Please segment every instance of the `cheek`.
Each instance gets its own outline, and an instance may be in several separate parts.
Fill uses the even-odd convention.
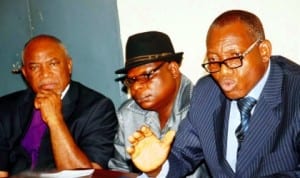
[[[70,77],[70,75],[69,71],[63,70],[59,70],[57,71],[53,71],[54,74],[56,79],[62,82],[62,83],[66,83],[64,82],[69,81]]]
[[[37,76],[39,75],[27,75],[26,80],[32,89],[36,92],[38,92],[39,88],[39,82],[42,80]]]
[[[237,71],[236,78],[238,83],[237,88],[239,92],[240,90],[241,95],[245,96],[246,95],[254,88],[256,84],[259,80],[260,78],[259,71],[255,70],[252,69],[251,66],[247,66],[246,64],[245,68],[244,68],[238,72]]]
[[[162,79],[157,81],[152,87],[153,91],[154,89],[153,93],[162,97],[164,97],[170,95],[176,91],[176,85],[174,80],[169,78],[167,79]]]

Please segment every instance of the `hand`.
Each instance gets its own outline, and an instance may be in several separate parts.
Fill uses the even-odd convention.
[[[42,113],[42,117],[45,123],[49,124],[50,121],[54,121],[57,119],[62,118],[62,105],[61,96],[55,92],[50,90],[42,90],[42,91],[36,94],[36,99],[35,97],[34,105],[36,109],[40,109],[41,113]]]
[[[171,148],[171,144],[175,136],[175,131],[169,130],[163,139],[162,137],[162,140],[160,140],[156,137],[149,127],[145,126],[144,125],[141,129],[132,134],[128,139],[132,146],[128,148],[127,147],[127,151],[131,157],[132,160],[136,167],[145,173],[147,173],[158,172],[161,168],[162,165],[166,160],[168,156],[169,152]]]
[[[7,171],[1,171],[0,169],[0,178],[7,178],[9,175]]]

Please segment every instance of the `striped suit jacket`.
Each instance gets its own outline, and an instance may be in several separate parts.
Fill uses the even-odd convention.
[[[299,168],[300,162],[300,66],[281,56],[271,56],[271,63],[270,74],[258,101],[254,112],[251,118],[250,125],[246,137],[240,150],[236,165],[236,172],[233,171],[226,160],[226,152],[228,121],[230,106],[230,101],[225,97],[220,89],[210,75],[201,78],[197,83],[192,97],[191,106],[187,118],[183,120],[177,133],[169,158],[170,168],[168,176],[173,178],[180,177],[194,169],[199,163],[205,159],[212,175],[217,178],[228,177],[244,178],[261,177],[271,177],[275,176],[282,177],[296,177],[300,176],[300,172]]]

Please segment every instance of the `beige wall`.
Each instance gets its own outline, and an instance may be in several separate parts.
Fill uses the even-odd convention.
[[[300,64],[300,22],[299,18],[300,14],[300,1],[296,0],[118,0],[118,11],[120,19],[121,37],[123,48],[128,37],[134,33],[151,30],[157,30],[162,31],[168,34],[172,40],[176,52],[184,51],[184,60],[181,68],[182,72],[196,82],[197,79],[205,74],[204,70],[200,67],[205,54],[205,40],[207,29],[214,18],[224,11],[231,9],[241,9],[248,10],[259,16],[263,23],[266,31],[266,37],[273,43],[273,54],[279,54],[287,57]]]

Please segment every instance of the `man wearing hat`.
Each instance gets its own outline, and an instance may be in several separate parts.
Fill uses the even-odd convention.
[[[181,64],[183,52],[175,53],[170,38],[166,34],[155,31],[150,31],[133,35],[129,37],[126,46],[126,60],[125,67],[116,71],[117,74],[124,74],[124,84],[127,88],[131,98],[124,102],[118,110],[119,129],[114,141],[115,150],[114,157],[109,162],[109,168],[116,170],[135,172],[139,172],[132,163],[131,159],[126,150],[130,145],[128,137],[143,125],[148,125],[158,137],[162,137],[170,130],[177,130],[180,123],[185,117],[189,109],[193,85],[191,81],[180,72],[179,68]],[[207,171],[205,164],[203,162],[194,173],[194,174],[187,177],[209,177]]]

